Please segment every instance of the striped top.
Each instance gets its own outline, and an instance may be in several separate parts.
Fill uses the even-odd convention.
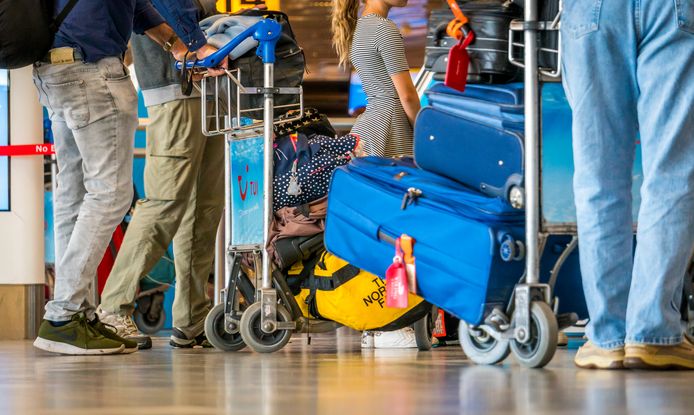
[[[400,72],[409,71],[409,66],[406,59],[403,39],[396,25],[390,20],[374,14],[370,14],[362,17],[358,20],[353,38],[350,55],[351,61],[361,79],[368,102],[365,112],[358,118],[352,130],[352,134],[356,134],[363,140],[364,150],[368,155],[391,157],[413,154],[413,131],[390,76]]]

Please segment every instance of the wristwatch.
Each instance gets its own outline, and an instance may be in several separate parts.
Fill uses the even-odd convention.
[[[178,39],[179,39],[177,35],[174,33],[164,44],[163,48],[166,52],[170,52],[173,46]]]

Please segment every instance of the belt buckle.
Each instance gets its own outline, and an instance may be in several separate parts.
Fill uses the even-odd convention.
[[[49,60],[51,64],[67,64],[75,62],[74,53],[74,49],[70,47],[61,47],[49,50]]]

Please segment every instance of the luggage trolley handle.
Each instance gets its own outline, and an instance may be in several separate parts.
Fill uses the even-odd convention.
[[[263,19],[246,29],[217,51],[210,55],[202,59],[185,62],[186,69],[203,68],[213,68],[218,67],[223,60],[237,47],[244,41],[251,37],[260,43],[256,50],[256,55],[262,59],[264,63],[275,63],[275,48],[281,34],[281,25],[273,19]],[[176,62],[176,68],[181,70],[182,62]]]
[[[303,91],[301,86],[293,87],[256,86],[244,86],[241,81],[241,71],[237,69],[233,70],[226,69],[223,76],[213,76],[205,75],[200,82],[200,87],[202,111],[202,127],[204,135],[209,136],[229,133],[235,130],[253,130],[258,129],[260,123],[253,123],[242,126],[240,121],[243,112],[250,112],[262,108],[241,109],[241,95],[286,94],[299,96],[298,102],[281,106],[299,108],[298,116],[283,121],[293,121],[301,118],[304,106],[303,101]],[[264,74],[268,75],[268,67],[273,67],[276,60],[275,50],[282,31],[282,26],[276,20],[265,18],[246,29],[214,53],[202,59],[175,63],[177,69],[193,71],[197,68],[203,69],[216,68],[237,47],[244,41],[251,37],[259,43],[255,53],[262,61],[265,67]],[[210,86],[214,89],[213,93],[214,97],[213,115],[208,114],[207,98],[211,95]],[[237,126],[232,124],[230,109],[236,107]],[[232,102],[232,90],[236,87],[235,102]],[[274,78],[274,71],[270,69],[270,78]],[[213,120],[212,126],[208,125],[209,118]],[[272,125],[275,120],[271,119],[267,121]],[[226,97],[219,97],[224,93]]]

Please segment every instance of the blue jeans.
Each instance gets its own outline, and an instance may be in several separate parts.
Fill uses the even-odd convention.
[[[583,284],[591,320],[587,335],[596,346],[611,349],[630,343],[662,345],[677,344],[683,340],[679,309],[685,270],[694,246],[694,0],[565,0],[562,24],[564,86],[573,111],[574,182]],[[644,171],[635,255],[633,249],[632,201],[631,190],[635,145],[638,134],[641,141]]]
[[[56,271],[54,299],[46,305],[45,319],[53,321],[69,321],[74,313],[84,311],[92,319],[95,306],[87,301],[90,287],[95,279],[97,267],[105,252],[113,232],[131,206],[133,196],[132,173],[134,133],[138,123],[137,112],[137,96],[127,71],[120,58],[103,58],[98,63],[36,64],[34,70],[34,80],[41,102],[47,109],[52,123],[58,167],[57,186],[54,198],[56,253]]]

